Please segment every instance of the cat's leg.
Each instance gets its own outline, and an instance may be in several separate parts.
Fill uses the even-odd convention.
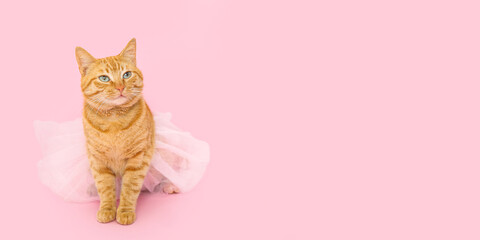
[[[100,199],[100,205],[99,209],[97,213],[97,221],[103,223],[110,222],[115,220],[116,208],[116,195],[115,186],[116,180],[115,173],[102,163],[99,161],[92,160],[91,163],[91,171],[95,181],[95,185]]]
[[[137,200],[141,190],[143,183],[145,177],[149,169],[151,155],[141,152],[128,160],[122,177],[122,184],[119,207],[118,206],[116,219],[118,223],[126,225],[134,222],[136,217],[135,212]]]

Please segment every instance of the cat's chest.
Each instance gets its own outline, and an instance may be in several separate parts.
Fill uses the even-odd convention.
[[[93,150],[104,158],[109,161],[119,161],[128,158],[129,152],[133,145],[135,144],[134,137],[126,131],[110,132],[106,132],[92,131],[87,137],[89,144],[89,148]]]
[[[111,138],[106,141],[105,152],[105,157],[117,161],[127,157],[127,149],[126,142],[128,141],[121,136],[116,136],[112,138]]]
[[[112,169],[120,169],[130,159],[139,153],[152,146],[152,138],[154,129],[153,124],[149,124],[148,119],[139,114],[143,112],[131,111],[128,115],[105,117],[100,118],[95,116],[91,116],[87,114],[84,118],[84,129],[87,141],[87,148],[90,156],[95,159],[104,163]]]
[[[117,136],[109,136],[102,139],[102,143],[95,147],[97,151],[101,153],[102,156],[99,160],[104,162],[104,164],[117,173],[121,172],[130,156],[129,152],[130,146],[128,146],[129,142],[122,134]]]

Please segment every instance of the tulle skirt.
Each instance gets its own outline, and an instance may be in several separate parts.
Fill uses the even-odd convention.
[[[86,140],[84,134],[82,121],[80,118],[73,121],[59,123],[47,121],[35,121],[34,125],[36,136],[41,146],[43,157],[38,163],[38,170],[41,181],[54,192],[69,201],[80,202],[94,201],[99,199],[90,169],[86,151]],[[170,182],[177,186],[181,192],[189,191],[199,182],[209,162],[209,146],[206,142],[196,139],[189,133],[181,130],[171,123],[171,113],[154,113],[156,140],[155,152],[151,162],[150,168],[145,178],[141,191],[156,192],[160,190],[163,183]],[[117,178],[117,197],[119,192],[121,181]]]

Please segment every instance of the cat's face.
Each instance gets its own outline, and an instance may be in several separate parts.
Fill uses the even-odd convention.
[[[82,48],[76,47],[76,56],[81,76],[81,86],[86,101],[93,107],[101,109],[110,109],[117,106],[127,106],[133,104],[141,98],[141,94],[143,87],[143,77],[141,72],[136,66],[136,42],[133,38],[119,55],[99,59],[95,59],[86,51]]]

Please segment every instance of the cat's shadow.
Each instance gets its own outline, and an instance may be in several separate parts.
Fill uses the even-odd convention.
[[[150,193],[152,192],[142,192],[139,197],[137,201],[136,212],[137,216],[137,220],[141,220],[143,218],[149,218],[149,216],[153,214],[157,215],[160,211],[163,217],[169,216],[174,213],[174,206],[177,199],[182,197],[181,194],[168,194],[156,192]],[[155,216],[156,219],[159,216]]]

